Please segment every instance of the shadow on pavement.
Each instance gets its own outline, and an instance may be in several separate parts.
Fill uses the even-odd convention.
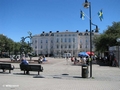
[[[0,72],[0,74],[10,74],[12,73],[6,72]]]
[[[33,78],[46,78],[40,75],[34,75]]]
[[[18,73],[12,73],[15,75],[24,75],[33,76],[37,74],[30,74]]]
[[[100,61],[97,61],[97,64],[100,66],[110,66],[109,63],[105,63]]]
[[[81,78],[83,77],[77,76],[73,76],[73,78]]]

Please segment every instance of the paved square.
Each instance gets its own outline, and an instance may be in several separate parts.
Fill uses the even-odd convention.
[[[92,73],[93,78],[81,78],[81,66],[79,65],[73,65],[73,63],[69,60],[68,59],[68,64],[65,59],[61,58],[49,58],[48,56],[47,60],[49,61],[42,64],[40,65],[42,65],[44,69],[43,72],[40,72],[40,75],[45,78],[39,78],[41,77],[37,75],[37,72],[34,72],[30,71],[30,75],[25,75],[24,76],[23,71],[20,70],[19,63],[10,63],[15,66],[15,69],[9,74],[7,69],[5,73],[2,73],[2,70],[0,70],[0,90],[120,90],[120,68],[116,67],[102,66],[96,65],[98,64],[93,64],[93,68]],[[6,60],[7,61],[9,59],[0,59],[1,62]],[[29,63],[32,64],[37,64],[37,62],[35,63]],[[37,61],[37,57],[32,59],[36,59]]]

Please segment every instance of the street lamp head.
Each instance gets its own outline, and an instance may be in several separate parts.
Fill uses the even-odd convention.
[[[84,8],[89,8],[89,4],[90,5],[88,1],[86,0],[85,1],[84,5],[83,3]]]
[[[96,27],[95,32],[99,32],[98,26],[96,24]]]
[[[116,41],[119,42],[120,42],[120,38],[117,38]]]
[[[89,1],[85,0],[85,3],[89,3],[87,2]]]

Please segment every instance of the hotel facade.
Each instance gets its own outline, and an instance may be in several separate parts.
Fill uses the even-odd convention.
[[[64,57],[62,56],[66,53],[70,53],[72,57],[73,56],[78,56],[78,53],[81,52],[86,51],[90,51],[90,31],[89,33],[87,29],[85,32],[79,32],[78,30],[75,32],[71,32],[67,30],[64,32],[60,32],[58,31],[54,32],[50,31],[49,33],[45,33],[44,31],[40,34],[36,35],[35,34],[31,40],[32,44],[31,46],[33,49],[33,53],[37,54],[38,55],[54,56],[55,57]],[[94,37],[99,35],[99,33],[97,32],[92,32],[92,40],[93,38]],[[92,44],[92,50],[94,53],[95,49],[94,43],[92,43]]]

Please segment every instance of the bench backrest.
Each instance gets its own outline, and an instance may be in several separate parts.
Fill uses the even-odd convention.
[[[12,69],[11,64],[1,64],[0,62],[0,69],[9,69],[13,70],[13,67]]]
[[[20,63],[20,69],[22,70],[35,71],[43,71],[43,69],[41,65],[21,65]]]

